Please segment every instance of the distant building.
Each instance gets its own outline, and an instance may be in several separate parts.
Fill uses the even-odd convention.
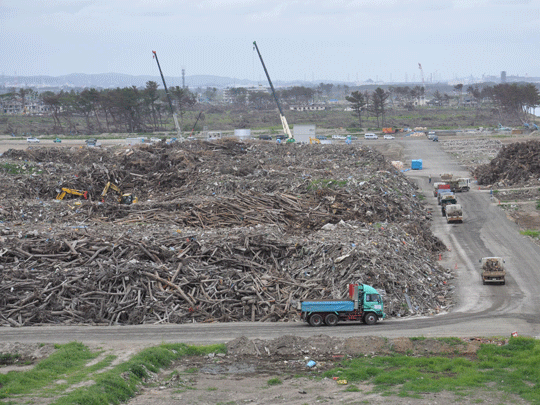
[[[292,105],[288,108],[291,110],[298,111],[318,111],[325,110],[328,108],[324,105]]]
[[[501,83],[506,83],[506,71],[501,71],[501,79],[500,77]]]

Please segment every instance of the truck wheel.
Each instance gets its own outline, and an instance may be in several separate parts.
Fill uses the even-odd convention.
[[[317,327],[322,325],[323,323],[323,319],[321,315],[319,314],[312,314],[309,319],[309,324],[312,326]]]
[[[378,320],[378,318],[376,314],[372,313],[367,313],[364,317],[364,323],[368,325],[374,325]]]
[[[334,326],[338,324],[339,319],[337,315],[332,313],[331,314],[327,314],[324,321],[327,326]]]

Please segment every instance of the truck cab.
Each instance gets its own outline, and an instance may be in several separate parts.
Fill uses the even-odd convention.
[[[450,194],[454,194],[453,193],[449,188],[447,189],[439,189],[437,193],[438,205],[441,205],[441,201],[444,195]]]

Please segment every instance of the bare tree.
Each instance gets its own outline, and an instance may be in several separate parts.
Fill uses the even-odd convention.
[[[354,112],[353,115],[358,117],[359,123],[359,127],[362,128],[362,113],[365,108],[367,103],[366,99],[363,94],[359,91],[353,91],[350,96],[346,96],[346,100],[351,103],[351,107]]]

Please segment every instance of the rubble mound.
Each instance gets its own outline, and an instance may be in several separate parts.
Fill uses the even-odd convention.
[[[536,183],[540,177],[540,161],[538,157],[540,156],[540,141],[536,140],[514,143],[504,146],[497,155],[490,163],[479,166],[473,171],[473,175],[477,178],[479,185],[492,185],[497,184],[503,186],[521,185],[531,183]]]
[[[451,273],[438,265],[435,255],[445,247],[429,230],[431,216],[416,193],[416,187],[377,152],[369,148],[344,145],[281,145],[227,140],[216,142],[192,142],[106,149],[34,148],[23,151],[11,150],[0,159],[0,180],[8,186],[0,189],[0,325],[18,326],[36,324],[65,323],[123,324],[231,321],[285,321],[298,320],[294,302],[307,299],[346,298],[348,283],[366,283],[383,293],[387,315],[432,314],[452,307]],[[101,191],[108,180],[139,197],[138,204],[122,205],[109,192],[102,201]],[[54,199],[60,187],[88,190],[89,200],[69,195],[62,202]]]

